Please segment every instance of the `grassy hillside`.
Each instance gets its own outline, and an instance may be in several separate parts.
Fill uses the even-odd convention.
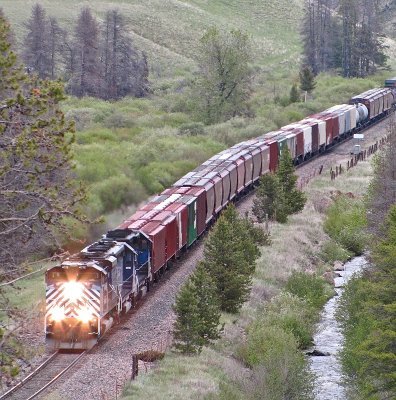
[[[77,0],[43,0],[39,1],[46,9],[49,15],[58,17],[62,26],[72,28],[82,6],[90,6],[100,19],[107,10],[114,8],[120,9],[128,23],[131,34],[137,46],[148,53],[151,69],[151,79],[180,76],[193,69],[199,39],[207,28],[214,25],[227,29],[240,28],[251,34],[254,42],[255,62],[258,66],[265,67],[281,62],[285,68],[296,67],[289,61],[298,59],[300,48],[298,36],[299,24],[302,11],[302,0],[250,0],[246,1],[232,0],[191,0],[187,1],[171,0],[122,0],[114,1],[94,0],[82,2]],[[1,6],[12,24],[18,39],[21,40],[25,32],[24,23],[30,14],[31,7],[37,0],[2,0]]]

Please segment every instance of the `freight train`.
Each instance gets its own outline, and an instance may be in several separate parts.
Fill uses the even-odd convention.
[[[215,155],[147,203],[116,228],[106,233],[101,239],[46,271],[46,300],[45,333],[48,346],[60,349],[84,349],[92,347],[111,327],[121,314],[128,312],[173,261],[193,245],[215,220],[228,203],[236,200],[256,184],[260,176],[276,170],[280,154],[287,146],[296,165],[328,149],[333,145],[381,119],[393,110],[396,97],[396,78],[386,81],[386,88],[372,89],[352,98],[348,104],[337,105],[273,132],[266,133],[259,137],[239,143]]]

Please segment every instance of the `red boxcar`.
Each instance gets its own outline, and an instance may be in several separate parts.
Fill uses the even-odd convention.
[[[166,261],[166,227],[162,225],[157,221],[153,221],[146,224],[139,229],[142,232],[147,235],[152,243],[152,247],[151,272],[156,273],[161,267],[165,265]]]

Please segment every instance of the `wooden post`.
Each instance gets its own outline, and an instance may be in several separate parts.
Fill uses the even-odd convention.
[[[136,354],[133,354],[132,356],[131,379],[132,380],[134,380],[138,374],[138,359]]]

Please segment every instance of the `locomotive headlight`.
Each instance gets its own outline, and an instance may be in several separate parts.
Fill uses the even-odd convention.
[[[56,306],[52,309],[50,317],[56,322],[58,322],[64,319],[65,317],[64,308],[63,308],[59,306]]]
[[[78,318],[81,322],[86,323],[87,323],[93,318],[93,314],[92,313],[87,306],[83,308],[81,308],[78,312]]]
[[[84,287],[83,284],[79,283],[75,281],[68,281],[70,282],[66,282],[63,284],[64,288],[64,296],[71,301],[74,302],[81,298],[83,294]]]

